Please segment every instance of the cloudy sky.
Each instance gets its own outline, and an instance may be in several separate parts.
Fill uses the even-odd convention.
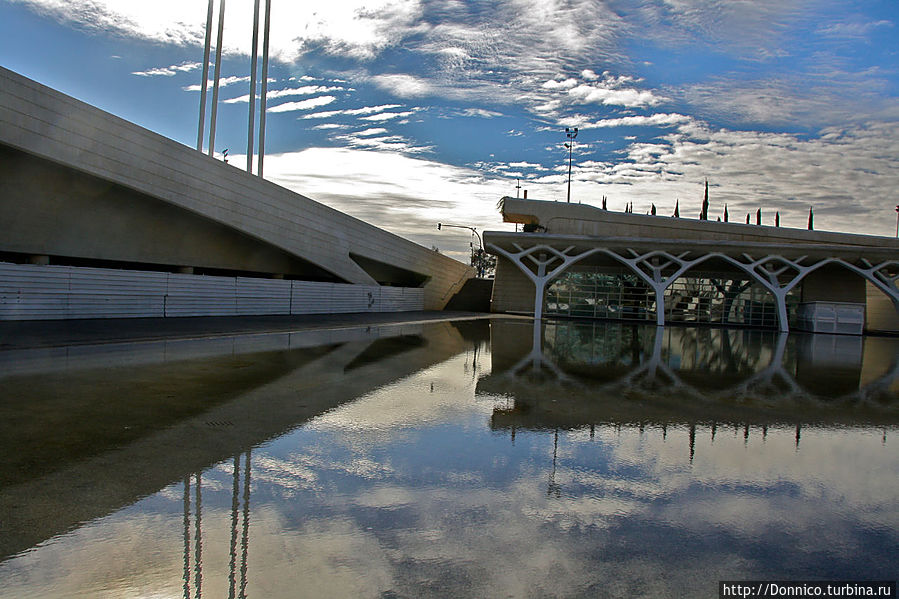
[[[899,4],[894,0],[503,0],[492,1],[340,0],[319,3],[272,0],[272,43],[265,177],[420,243],[462,258],[471,238],[465,230],[436,231],[438,221],[507,231],[495,208],[499,198],[527,189],[530,198],[565,201],[567,184],[566,126],[580,128],[572,154],[572,201],[599,205],[605,195],[610,209],[647,212],[653,202],[662,214],[670,214],[678,198],[682,216],[698,216],[705,179],[709,180],[713,219],[727,206],[733,220],[762,207],[766,225],[779,210],[782,225],[805,228],[809,207],[814,207],[816,228],[895,236],[899,198]],[[190,146],[195,146],[207,2],[203,0],[0,0],[0,64]],[[253,0],[227,1],[216,153],[228,149],[230,164],[245,169]]]

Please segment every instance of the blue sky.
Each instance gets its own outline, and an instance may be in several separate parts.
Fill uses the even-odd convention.
[[[495,1],[333,0],[325,3],[272,1],[272,44],[265,170],[268,179],[420,243],[463,259],[470,239],[464,230],[437,231],[436,222],[453,222],[484,230],[512,228],[500,222],[495,203],[504,195],[516,196],[516,178],[531,198],[565,201],[567,180],[566,126],[580,128],[573,154],[572,200],[599,205],[606,195],[610,209],[648,212],[653,202],[661,214],[670,214],[678,199],[682,216],[698,216],[705,179],[709,180],[712,218],[727,206],[733,221],[761,207],[767,225],[779,211],[782,225],[805,228],[809,207],[814,206],[816,228],[895,236],[899,185],[899,3],[895,0],[499,0]],[[195,146],[206,8],[205,0],[0,0],[0,64],[6,67],[188,145]],[[228,148],[230,164],[245,168],[253,0],[227,0],[216,152]]]

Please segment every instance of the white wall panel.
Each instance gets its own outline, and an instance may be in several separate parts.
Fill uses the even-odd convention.
[[[422,310],[424,305],[424,289],[236,277],[227,277],[61,266],[47,266],[0,263],[0,320],[28,320],[96,318],[220,316],[279,314],[313,314],[408,311]]]

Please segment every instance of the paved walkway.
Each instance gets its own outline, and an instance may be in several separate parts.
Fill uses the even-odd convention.
[[[49,321],[0,321],[0,350],[164,339],[203,337],[275,332],[287,332],[312,329],[339,328],[434,321],[479,319],[506,316],[483,313],[443,311],[418,311],[412,312],[253,316],[227,317],[143,318]]]

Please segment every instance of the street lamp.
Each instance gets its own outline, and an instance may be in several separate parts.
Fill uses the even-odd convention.
[[[570,129],[566,126],[566,136],[569,140],[569,142],[565,143],[565,147],[569,149],[569,158],[568,181],[567,202],[570,202],[571,172],[572,168],[572,151],[574,143],[574,139],[576,138],[578,131],[577,127]]]
[[[458,228],[467,229],[473,232],[477,238],[479,242],[479,252],[482,253],[484,252],[482,240],[480,235],[474,227],[461,225],[438,223],[437,225],[437,229],[440,230],[444,227]],[[483,272],[483,266],[481,265],[479,259],[479,264],[478,266],[479,270],[478,277],[482,276]]]

